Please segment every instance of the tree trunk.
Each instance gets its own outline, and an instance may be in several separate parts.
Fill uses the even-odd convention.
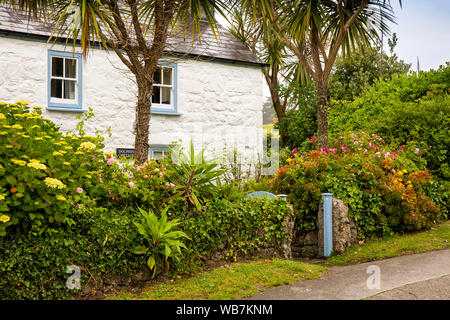
[[[281,103],[277,93],[274,97],[274,95],[272,95],[273,108],[274,107],[277,117],[278,122],[280,123],[285,116],[285,112],[281,104]],[[284,147],[285,143],[284,132],[280,126],[279,133],[279,139],[280,147]]]
[[[281,102],[279,94],[276,88],[278,88],[278,72],[275,68],[273,75],[270,77],[268,73],[264,73],[266,80],[271,96],[273,107],[275,111],[277,118],[279,124],[285,116],[285,106]],[[283,129],[282,131],[280,127],[279,133],[280,141],[280,147],[284,147],[285,142]]]
[[[328,85],[327,81],[317,81],[316,85],[318,104],[317,112],[318,138],[319,149],[328,147]]]
[[[152,90],[153,84],[148,82],[144,79],[137,79],[138,89],[138,99],[136,107],[135,134],[135,150],[134,155],[135,159],[138,164],[144,163],[148,159],[149,149],[149,132],[151,112],[151,100]]]

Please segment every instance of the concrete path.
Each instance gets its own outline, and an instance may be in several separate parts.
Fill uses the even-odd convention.
[[[250,297],[251,300],[264,300],[268,299],[279,300],[351,300],[368,298],[373,299],[450,299],[450,249],[403,256],[356,265],[340,266],[331,267],[327,274],[319,279],[301,281],[291,285],[272,288]],[[379,286],[377,286],[377,270],[379,270]]]

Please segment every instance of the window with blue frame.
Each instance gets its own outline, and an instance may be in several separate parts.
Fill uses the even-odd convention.
[[[151,98],[152,105],[151,109],[152,113],[159,114],[178,114],[177,97],[177,65],[174,63],[160,62],[157,67],[154,74],[154,81],[152,99]]]
[[[165,158],[167,156],[168,152],[171,149],[167,146],[150,146],[150,158],[153,158],[157,160]]]
[[[48,110],[75,111],[82,111],[82,55],[77,53],[67,52],[61,52],[49,50],[48,53]]]

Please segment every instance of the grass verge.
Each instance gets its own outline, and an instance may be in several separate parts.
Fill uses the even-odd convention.
[[[327,259],[327,265],[337,265],[361,263],[386,258],[398,256],[442,249],[446,248],[450,248],[450,220],[428,231],[411,234],[401,235],[397,235],[380,240],[370,240],[362,245],[350,248],[340,255],[332,256]]]
[[[210,299],[221,300],[237,299],[243,297],[248,297],[269,287],[291,284],[299,280],[313,279],[321,276],[327,268],[323,266],[307,264],[296,261],[274,259],[272,260],[267,260],[244,263],[235,263],[217,268],[211,271],[199,273],[187,278],[177,279],[172,282],[162,283],[153,285],[144,290],[141,294],[136,295],[123,292],[108,299],[134,299],[157,300],[206,300]]]

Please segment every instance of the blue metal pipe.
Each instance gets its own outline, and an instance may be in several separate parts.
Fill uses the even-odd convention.
[[[323,241],[324,245],[324,256],[327,257],[330,255],[333,249],[332,226],[332,193],[322,193],[323,201],[323,226],[324,230],[323,231],[324,237]]]

